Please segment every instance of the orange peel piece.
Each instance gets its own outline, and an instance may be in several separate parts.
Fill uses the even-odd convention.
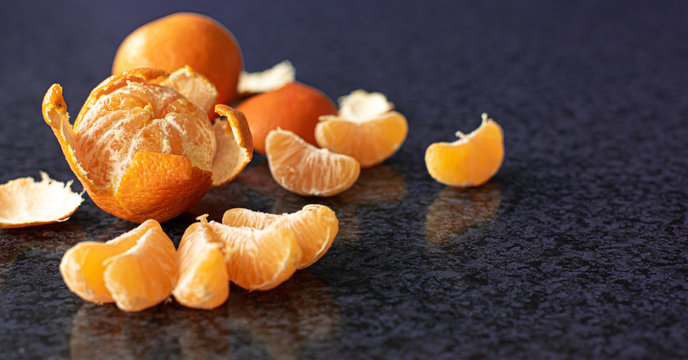
[[[71,191],[71,181],[64,183],[51,179],[45,172],[41,172],[41,181],[37,182],[31,177],[18,178],[10,181],[0,186],[0,228],[17,228],[34,226],[53,223],[67,220],[73,214],[83,201],[82,196]]]
[[[388,101],[385,95],[377,92],[370,93],[359,89],[339,99],[340,108],[337,115],[322,115],[315,129],[315,137],[319,146],[334,152],[354,157],[364,169],[379,164],[393,155],[401,146],[405,140],[408,132],[408,123],[403,114],[393,111],[394,105]]]
[[[277,89],[295,80],[295,68],[289,60],[285,60],[270,68],[262,71],[250,73],[243,71],[241,72],[237,86],[239,94],[246,95],[261,93]]]

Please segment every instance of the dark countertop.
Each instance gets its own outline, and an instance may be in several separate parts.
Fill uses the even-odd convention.
[[[62,84],[70,111],[75,115],[91,89],[108,75],[116,47],[126,34],[145,22],[182,9],[206,13],[226,25],[238,38],[248,71],[257,71],[289,58],[297,68],[297,79],[320,88],[333,99],[359,88],[385,93],[410,122],[409,138],[398,153],[379,167],[364,171],[355,189],[330,199],[309,199],[286,193],[272,181],[260,155],[236,181],[212,191],[189,212],[162,225],[175,244],[196,216],[206,212],[218,221],[223,210],[234,206],[274,212],[293,211],[310,202],[323,202],[337,211],[342,227],[330,251],[316,264],[269,293],[250,293],[233,286],[228,303],[214,311],[194,311],[171,302],[134,315],[85,302],[68,291],[57,270],[62,254],[71,246],[84,240],[108,240],[136,226],[102,212],[88,198],[68,222],[26,229],[0,230],[0,358],[210,358],[214,357],[255,358],[688,358],[688,225],[686,217],[688,174],[688,3],[683,1],[651,2],[546,1],[432,2],[353,1],[343,2],[196,1],[173,6],[126,0],[98,6],[88,2],[3,2],[0,11],[0,183],[45,171],[60,181],[74,179],[53,135],[40,114],[41,97],[54,81]],[[433,181],[424,169],[423,154],[430,142],[452,140],[455,130],[470,131],[479,124],[481,112],[488,112],[505,130],[506,159],[499,173],[485,186],[468,190],[451,189]]]

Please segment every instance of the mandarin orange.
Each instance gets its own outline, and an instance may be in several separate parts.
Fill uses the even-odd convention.
[[[153,21],[142,26],[135,30],[126,37],[118,48],[113,61],[112,72],[114,76],[126,70],[145,67],[156,68],[171,72],[188,65],[206,77],[215,85],[219,94],[217,103],[230,104],[236,99],[238,78],[243,68],[242,56],[236,40],[229,30],[212,18],[200,14],[190,13],[175,13]]]
[[[334,212],[328,206],[317,204],[305,205],[300,211],[289,214],[269,214],[241,208],[230,209],[225,212],[222,219],[222,223],[229,226],[262,229],[271,226],[285,227],[293,231],[296,236],[297,242],[302,251],[302,258],[298,268],[303,269],[311,265],[321,258],[330,247],[338,231],[338,220]]]
[[[177,81],[167,82],[171,77],[162,70],[148,69],[131,70],[108,78],[93,90],[80,112],[73,126],[69,122],[69,118],[60,85],[55,84],[48,90],[43,101],[43,117],[52,129],[72,170],[96,204],[102,209],[116,216],[135,222],[141,222],[151,218],[163,222],[184,212],[195,203],[212,187],[221,185],[233,179],[252,159],[252,142],[248,126],[242,114],[224,105],[217,105],[214,110],[222,117],[211,126],[203,110],[174,88],[175,84],[188,84],[179,91],[193,89],[205,91],[207,96],[212,96],[207,79],[185,67],[173,76]],[[194,96],[202,99],[198,91]]]
[[[482,114],[482,123],[477,129],[467,135],[457,132],[459,139],[451,143],[440,142],[431,144],[427,149],[425,155],[425,164],[430,175],[439,182],[447,185],[459,187],[478,186],[488,181],[500,168],[504,157],[503,130],[494,120],[488,118],[488,114]]]
[[[155,220],[148,220],[132,230],[114,239],[104,243],[90,241],[82,242],[71,248],[64,254],[59,267],[63,279],[70,290],[85,300],[101,303],[114,301],[120,309],[127,311],[139,311],[160,303],[169,297],[176,281],[177,271],[177,256],[174,245]]]
[[[240,103],[236,108],[246,116],[253,139],[255,150],[265,155],[265,138],[270,131],[279,128],[293,132],[310,144],[316,145],[314,130],[320,116],[336,114],[337,110],[336,106],[328,97],[318,90],[310,86],[297,82],[291,82],[279,88],[253,96]]]
[[[297,194],[305,196],[334,196],[350,188],[356,181],[360,173],[360,165],[354,158],[346,155],[333,153],[326,149],[319,149],[307,143],[293,132],[280,129],[270,131],[266,139],[266,154],[271,173],[276,182],[286,189]]]

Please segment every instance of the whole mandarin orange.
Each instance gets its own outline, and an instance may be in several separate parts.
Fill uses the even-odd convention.
[[[254,149],[265,155],[265,138],[270,131],[279,128],[293,132],[310,144],[316,145],[315,135],[315,128],[321,115],[335,115],[338,110],[335,104],[322,92],[310,86],[297,82],[290,82],[281,88],[256,95],[247,99],[238,105],[237,109],[246,116],[253,139]]]
[[[170,73],[187,65],[210,80],[218,90],[217,103],[229,104],[237,98],[237,86],[239,75],[243,68],[242,56],[237,42],[232,33],[212,18],[194,13],[176,13],[148,23],[135,30],[124,39],[115,55],[112,68],[113,75],[131,69],[144,67],[161,69]]]

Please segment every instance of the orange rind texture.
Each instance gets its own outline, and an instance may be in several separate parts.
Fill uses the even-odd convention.
[[[449,186],[462,187],[478,186],[483,184],[496,174],[502,164],[504,157],[503,129],[485,113],[482,116],[482,123],[477,129],[467,135],[457,132],[459,139],[451,143],[441,142],[431,144],[427,149],[425,155],[425,161],[427,169],[432,178],[439,182]]]
[[[204,110],[170,86],[184,82],[183,91],[199,88],[212,97],[212,91],[208,90],[209,82],[188,67],[171,76],[161,70],[149,69],[134,69],[108,78],[95,88],[82,108],[72,127],[59,84],[53,84],[45,95],[43,103],[43,116],[52,129],[72,170],[96,204],[102,209],[116,216],[139,223],[151,218],[161,222],[168,220],[186,211],[212,187],[231,181],[251,160],[253,151],[251,137],[246,120],[241,114],[226,106],[215,107],[221,117],[214,125],[208,122]]]
[[[266,139],[266,154],[271,173],[276,182],[286,189],[297,194],[305,196],[317,196],[324,197],[337,195],[353,186],[360,173],[360,165],[354,158],[346,155],[333,153],[326,149],[319,149],[307,143],[291,131],[278,129],[270,132]]]
[[[63,279],[70,290],[85,300],[100,303],[115,302],[118,307],[125,311],[139,311],[157,305],[169,297],[176,282],[177,266],[177,255],[174,245],[155,220],[148,220],[132,230],[114,239],[104,243],[90,241],[82,242],[71,248],[64,254],[59,267]]]
[[[41,181],[37,182],[31,177],[20,178],[12,180],[0,186],[0,228],[16,228],[34,226],[58,222],[67,220],[76,210],[83,201],[82,195],[70,191],[71,181],[64,183],[50,179],[46,172],[41,172]]]
[[[355,90],[350,94],[339,99],[340,105],[339,113],[335,115],[320,116],[320,121],[315,128],[315,136],[318,146],[334,152],[354,157],[360,164],[362,168],[368,168],[381,163],[393,155],[401,146],[405,140],[408,132],[408,124],[406,119],[400,112],[392,111],[393,106],[382,93],[369,93],[363,90]]]
[[[238,43],[231,32],[216,20],[204,15],[193,13],[174,13],[143,25],[130,33],[121,43],[113,59],[112,74],[116,75],[124,71],[143,67],[156,68],[171,72],[188,65],[207,78],[217,89],[218,96],[217,103],[230,104],[237,98],[237,86],[239,75],[243,68],[243,59]]]
[[[338,231],[338,220],[334,212],[328,206],[316,204],[305,205],[300,211],[289,214],[269,214],[241,208],[230,209],[225,212],[222,219],[223,224],[236,227],[249,227],[259,229],[264,229],[270,226],[284,227],[293,231],[296,236],[297,242],[303,253],[298,269],[303,269],[311,265],[321,258],[330,247]]]
[[[279,128],[293,132],[310,144],[316,145],[314,131],[320,116],[337,114],[337,107],[326,95],[314,87],[295,81],[276,89],[252,96],[243,101],[237,106],[237,110],[245,114],[251,131],[255,150],[262,154],[266,153],[265,141],[268,133],[273,130]]]

